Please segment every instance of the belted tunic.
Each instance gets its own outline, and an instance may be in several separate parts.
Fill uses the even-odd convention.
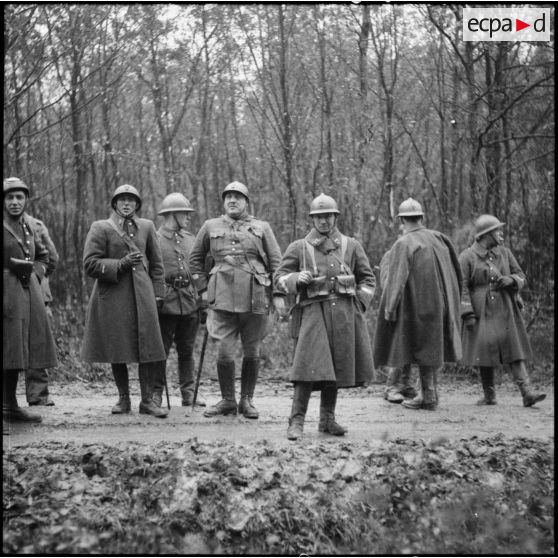
[[[346,246],[344,255],[342,251],[342,235],[336,228],[326,237],[313,229],[306,237],[295,241],[288,246],[276,275],[275,283],[276,291],[298,296],[298,308],[294,311],[301,314],[293,319],[301,321],[299,327],[294,326],[297,343],[290,377],[291,381],[318,382],[333,382],[338,387],[350,387],[362,385],[371,381],[374,373],[371,345],[365,313],[374,296],[376,281],[367,257],[360,243],[353,238],[345,237]],[[299,274],[303,270],[311,271],[318,280],[309,286],[303,287],[297,285]],[[354,276],[353,280],[343,282],[338,278]]]
[[[10,223],[4,220],[3,249],[3,369],[20,370],[31,368],[49,368],[57,365],[56,346],[50,328],[44,304],[42,291],[39,283],[44,277],[49,261],[48,251],[41,242],[32,225],[23,215],[17,224]],[[34,270],[24,284],[10,268],[10,258],[20,259],[34,262]]]
[[[164,269],[156,231],[152,221],[140,218],[124,219],[114,212],[109,219],[94,222],[89,230],[84,247],[83,261],[85,272],[95,281],[88,305],[82,351],[82,359],[91,362],[128,363],[144,363],[165,360],[166,356],[160,331],[155,296],[164,297]],[[143,255],[143,261],[127,271],[118,271],[119,259],[138,249]]]
[[[507,247],[497,246],[488,250],[476,242],[471,247],[464,250],[459,257],[463,281],[463,293],[461,307],[462,318],[474,315],[477,319],[473,326],[462,328],[463,357],[462,363],[466,365],[491,367],[531,358],[531,350],[524,322],[517,301],[517,295],[525,284],[525,276],[514,256]],[[500,289],[496,287],[499,278],[504,275],[511,276],[515,282],[513,289]]]

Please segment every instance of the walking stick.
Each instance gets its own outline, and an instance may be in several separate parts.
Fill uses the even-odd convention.
[[[198,368],[195,386],[192,403],[192,409],[194,410],[195,405],[197,398],[201,375],[208,337],[208,330],[206,326],[204,335]]]
[[[169,410],[171,409],[169,396],[167,380],[166,376],[166,372],[165,370],[164,380],[164,384],[167,402],[167,405]]]

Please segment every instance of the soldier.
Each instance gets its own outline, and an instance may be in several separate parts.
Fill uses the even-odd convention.
[[[438,405],[437,382],[437,372],[444,362],[457,362],[461,357],[461,345],[459,331],[459,313],[461,278],[457,256],[450,240],[442,233],[425,228],[422,222],[424,214],[421,205],[411,197],[399,205],[398,216],[403,226],[403,234],[391,247],[384,288],[381,298],[374,344],[374,364],[401,368],[409,364],[418,364],[421,391],[414,399],[402,401],[405,408],[434,410]]]
[[[86,238],[83,260],[85,272],[95,280],[87,311],[82,356],[86,362],[110,362],[120,399],[112,409],[113,414],[129,413],[131,409],[127,363],[139,362],[139,379],[141,392],[140,413],[165,418],[168,412],[153,403],[152,396],[152,386],[162,368],[160,364],[166,357],[158,321],[157,306],[162,305],[164,293],[164,272],[161,253],[154,224],[149,220],[137,217],[136,213],[141,207],[141,199],[137,189],[130,185],[124,185],[116,188],[111,200],[113,212],[108,219],[93,222]]]
[[[42,422],[41,416],[18,407],[16,395],[18,377],[20,370],[49,368],[57,365],[56,348],[51,332],[40,286],[47,270],[49,259],[48,252],[24,214],[29,197],[29,187],[18,178],[12,177],[3,181],[4,211],[3,259],[4,263],[3,284],[3,416],[6,421]]]
[[[523,397],[524,406],[529,407],[544,399],[547,394],[534,392],[531,387],[525,361],[531,357],[531,350],[526,330],[518,303],[518,294],[525,284],[525,276],[511,251],[503,246],[504,236],[501,228],[505,225],[492,215],[481,215],[475,222],[475,243],[461,253],[459,257],[463,279],[462,318],[463,364],[479,368],[484,393],[484,397],[478,401],[478,405],[495,405],[494,367],[502,365],[510,369]]]
[[[297,303],[291,318],[292,334],[297,340],[291,376],[295,388],[287,436],[288,440],[296,440],[302,435],[307,406],[313,390],[321,390],[319,431],[337,436],[345,435],[347,429],[336,422],[335,413],[338,389],[366,385],[372,378],[374,373],[371,346],[365,316],[375,291],[375,278],[364,250],[358,241],[341,234],[337,228],[338,206],[332,197],[321,194],[311,202],[309,214],[314,226],[306,237],[290,244],[285,253],[275,279],[276,291],[296,296]]]
[[[194,365],[193,352],[200,316],[198,297],[188,266],[188,260],[194,241],[194,236],[187,230],[190,219],[190,213],[194,211],[189,201],[180,193],[171,193],[165,197],[161,204],[158,214],[164,216],[164,223],[157,232],[161,249],[165,271],[166,292],[163,304],[159,311],[159,320],[164,347],[167,357],[174,341],[178,357],[178,376],[182,402],[182,406],[191,406],[193,401],[194,383]],[[156,405],[161,406],[163,387],[166,372],[165,369],[154,386],[153,398]],[[206,406],[198,397],[195,403],[200,406]]]
[[[25,217],[32,227],[44,246],[48,251],[49,259],[45,276],[41,282],[41,288],[47,313],[50,321],[52,318],[52,312],[48,306],[53,299],[49,283],[49,276],[53,273],[57,266],[59,258],[56,248],[50,236],[47,228],[43,222],[25,213]],[[30,406],[37,405],[54,406],[54,403],[50,397],[48,385],[48,374],[45,368],[40,369],[29,369],[25,371],[26,393],[27,402]]]
[[[270,226],[266,221],[259,220],[248,214],[249,196],[247,186],[238,182],[231,182],[222,192],[225,215],[205,221],[198,233],[189,260],[190,270],[209,308],[207,323],[209,335],[218,342],[217,373],[223,400],[205,411],[204,416],[208,417],[241,413],[245,418],[257,419],[259,414],[252,401],[257,380],[260,360],[260,344],[267,332],[271,302],[272,276],[281,261],[281,252]],[[235,389],[235,345],[239,335],[242,344],[243,356],[241,379],[241,398],[237,408]],[[280,314],[284,312],[284,297],[273,297],[273,303]],[[213,261],[210,273],[206,274],[205,261],[209,254]]]

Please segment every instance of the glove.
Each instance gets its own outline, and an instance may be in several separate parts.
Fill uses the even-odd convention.
[[[118,269],[121,271],[126,271],[130,269],[141,262],[142,256],[141,252],[134,252],[128,254],[119,260],[118,265]]]
[[[34,265],[32,261],[18,259],[11,257],[10,262],[9,268],[17,277],[21,278],[25,277],[29,277],[32,271]]]
[[[156,297],[156,301],[157,309],[160,310],[161,310],[164,304],[164,298],[160,297]]]
[[[198,311],[199,315],[199,321],[201,325],[202,325],[206,324],[208,311],[207,308],[208,307],[200,307]]]
[[[477,321],[477,317],[471,314],[464,318],[464,323],[465,327],[469,330],[473,329]]]
[[[307,285],[311,282],[313,278],[312,274],[308,271],[304,270],[304,271],[300,272],[297,279],[297,285],[301,286],[302,285]]]
[[[496,285],[499,290],[504,289],[513,288],[516,284],[514,279],[510,276],[505,275],[498,278]]]

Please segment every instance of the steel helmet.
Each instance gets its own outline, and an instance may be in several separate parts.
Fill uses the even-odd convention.
[[[225,196],[228,192],[236,192],[242,194],[249,202],[249,196],[247,187],[243,184],[237,181],[234,181],[226,186],[222,193],[223,200]]]
[[[399,207],[397,217],[403,217],[424,216],[421,204],[417,201],[410,197],[401,203]]]
[[[312,201],[310,205],[310,210],[309,214],[310,216],[330,213],[339,214],[338,206],[335,200],[331,197],[322,193]]]
[[[16,177],[11,177],[3,180],[3,194],[5,195],[8,191],[20,190],[24,191],[29,198],[30,192],[28,186],[21,180]]]
[[[127,184],[120,186],[116,188],[111,199],[111,207],[115,210],[115,203],[118,196],[126,194],[135,196],[137,200],[138,204],[136,209],[138,212],[141,207],[142,201],[139,193],[137,189],[131,185]]]
[[[503,227],[505,224],[495,217],[494,215],[485,214],[478,217],[475,222],[475,240],[477,240],[484,235],[496,229]]]
[[[195,211],[186,197],[180,193],[176,192],[167,195],[161,203],[158,213],[160,215],[168,213],[181,211],[184,212],[193,212]]]

